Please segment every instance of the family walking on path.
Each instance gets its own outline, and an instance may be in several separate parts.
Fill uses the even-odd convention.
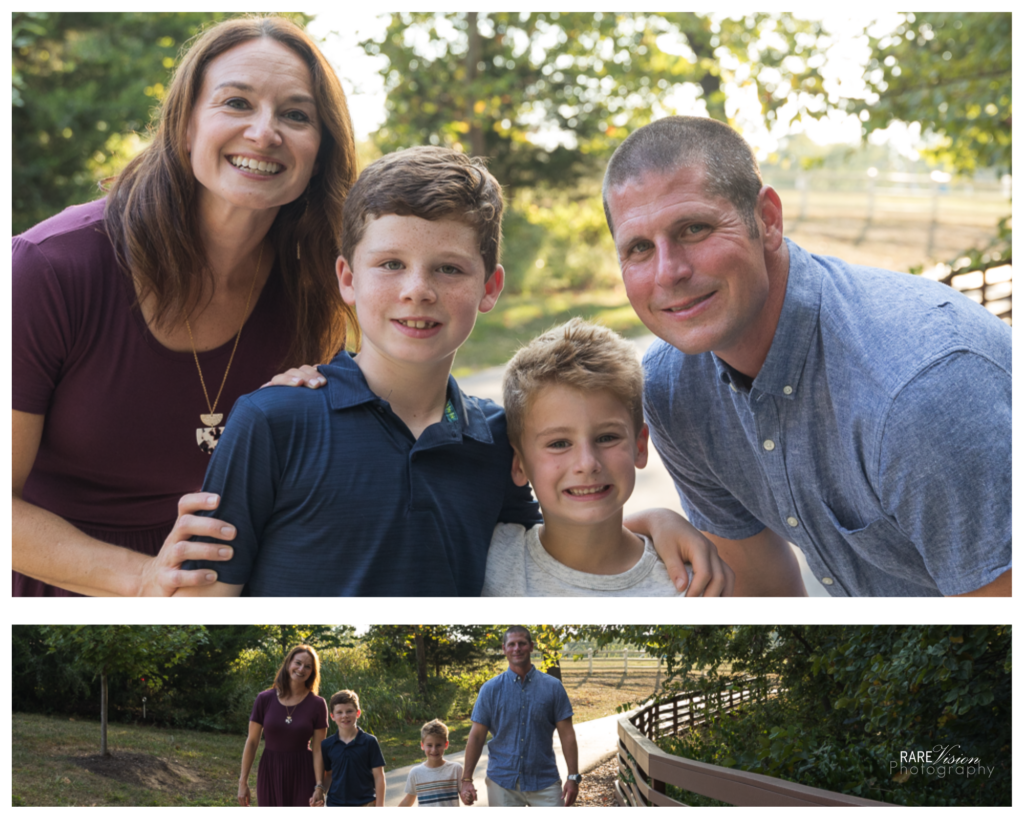
[[[503,635],[502,650],[510,667],[483,685],[474,704],[471,728],[464,753],[445,759],[449,728],[438,719],[426,723],[421,730],[421,747],[426,757],[425,763],[385,774],[385,759],[377,739],[358,727],[360,712],[358,693],[346,689],[333,694],[328,705],[319,695],[320,663],[316,650],[307,645],[297,645],[286,656],[271,688],[258,695],[251,714],[238,788],[238,803],[246,807],[252,803],[249,780],[261,737],[266,743],[257,773],[257,801],[260,806],[362,806],[409,805],[454,806],[475,804],[493,806],[571,806],[576,800],[581,780],[579,743],[572,721],[572,706],[561,682],[533,666],[530,658],[535,644],[524,626],[510,626]],[[617,716],[584,724],[583,763],[588,769],[615,752]],[[481,778],[476,772],[481,759],[486,760],[482,793],[475,787]],[[328,713],[339,730],[326,738]],[[405,785],[401,798],[394,796],[399,777]],[[387,798],[390,783],[393,797]]]

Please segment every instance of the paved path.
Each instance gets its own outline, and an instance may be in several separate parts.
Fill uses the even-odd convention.
[[[624,508],[627,515],[649,508],[662,507],[680,511],[679,500],[672,480],[654,448],[650,447],[647,467],[638,471],[634,492]],[[502,404],[502,379],[505,366],[498,366],[458,379],[460,386],[467,394],[488,398]],[[796,546],[792,547],[800,565],[801,573],[810,596],[829,597],[828,593],[810,570],[801,551]],[[656,338],[649,334],[634,339],[639,357]]]
[[[617,746],[617,721],[621,715],[617,714],[608,717],[577,724],[575,728],[579,753],[579,770],[584,773],[595,768],[614,754]],[[386,806],[397,806],[405,794],[405,784],[411,765],[386,772]],[[474,773],[474,782],[479,798],[478,805],[487,806],[486,786],[484,780],[487,766],[488,750],[486,745]],[[554,746],[560,774],[563,780],[567,773],[557,733],[554,736]],[[446,755],[447,760],[463,763],[465,751]]]

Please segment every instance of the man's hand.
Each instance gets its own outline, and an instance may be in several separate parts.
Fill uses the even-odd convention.
[[[298,368],[293,368],[275,376],[260,387],[275,386],[305,386],[311,389],[317,389],[327,383],[325,379],[313,365],[303,365]]]
[[[216,509],[220,500],[216,494],[198,493],[183,496],[178,503],[178,518],[158,554],[145,563],[137,585],[137,596],[171,596],[178,588],[208,586],[216,582],[217,574],[209,569],[185,571],[180,568],[187,560],[227,561],[233,556],[233,549],[225,544],[192,542],[190,538],[194,536],[205,536],[225,540],[234,539],[236,532],[235,528],[222,520],[192,514],[197,511]]]
[[[573,805],[577,799],[579,788],[578,783],[567,779],[564,785],[562,794],[564,806],[568,807]]]
[[[735,577],[732,570],[720,556],[714,544],[679,514],[667,509],[652,509],[630,516],[623,524],[634,533],[646,534],[653,540],[655,549],[663,562],[678,591],[686,590],[686,597],[697,597],[732,596],[735,583]],[[689,579],[685,563],[692,565],[693,579]]]
[[[459,795],[465,805],[470,806],[476,802],[478,797],[476,789],[472,781],[465,780],[460,783]]]

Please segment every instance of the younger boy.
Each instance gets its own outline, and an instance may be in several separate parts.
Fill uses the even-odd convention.
[[[377,738],[357,727],[357,720],[361,714],[358,695],[349,689],[334,693],[329,702],[331,717],[338,729],[337,733],[322,741],[321,748],[324,767],[324,782],[327,806],[384,806],[385,794],[384,760]]]
[[[238,399],[211,461],[203,489],[222,496],[216,516],[235,525],[234,558],[224,563],[197,565],[218,571],[218,583],[207,588],[178,590],[183,595],[306,596],[421,596],[479,596],[483,583],[488,543],[498,521],[527,527],[541,520],[528,488],[513,484],[504,413],[495,402],[465,396],[449,373],[456,353],[471,331],[478,313],[492,310],[502,288],[504,272],[498,263],[503,202],[499,185],[480,160],[444,148],[416,147],[388,155],[367,166],[346,200],[337,274],[343,299],[355,307],[363,342],[355,356],[343,351],[319,371],[327,383],[318,390],[268,388]],[[713,550],[700,555],[712,569],[695,586],[729,577]]]
[[[399,805],[403,807],[411,806],[417,803],[421,806],[460,807],[459,788],[463,770],[462,764],[445,760],[444,753],[448,746],[448,728],[442,721],[435,719],[423,725],[421,729],[421,747],[426,757],[425,762],[410,769],[405,788],[405,795]]]
[[[623,526],[623,507],[634,489],[635,469],[647,465],[648,431],[642,415],[643,373],[633,346],[609,329],[576,318],[537,337],[514,356],[505,373],[504,397],[509,437],[514,450],[512,477],[518,485],[531,484],[541,506],[544,524],[530,529],[514,524],[500,524],[495,528],[487,563],[483,595],[488,596],[667,596],[679,594],[648,538],[637,536]],[[704,537],[690,526],[695,541]]]

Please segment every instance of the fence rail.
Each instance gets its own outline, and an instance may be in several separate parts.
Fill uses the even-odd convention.
[[[654,704],[618,721],[618,759],[620,776],[615,785],[617,801],[622,806],[687,806],[666,794],[669,785],[737,806],[837,806],[841,805],[882,806],[888,804],[801,785],[772,777],[713,765],[669,754],[658,747],[653,741],[659,737],[698,727],[711,717],[736,710],[744,703],[777,695],[781,691],[776,687],[758,688],[745,679],[709,694],[684,693],[670,700]]]

